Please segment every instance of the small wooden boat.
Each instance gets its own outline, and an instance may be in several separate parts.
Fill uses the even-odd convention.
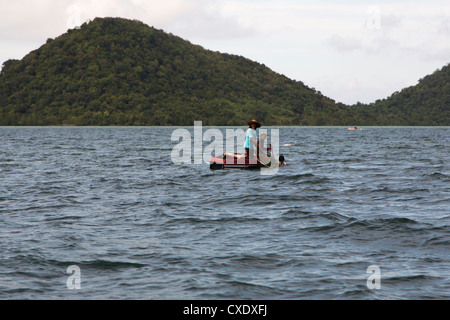
[[[221,156],[217,157],[212,157],[210,160],[210,169],[213,170],[234,169],[249,170],[258,170],[263,167],[267,167],[267,168],[271,167],[272,163],[271,158],[265,159],[261,162],[260,160],[252,159],[247,158],[245,154],[235,153],[225,153]]]

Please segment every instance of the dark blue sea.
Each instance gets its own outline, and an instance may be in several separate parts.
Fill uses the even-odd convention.
[[[208,164],[173,164],[170,154],[176,143],[170,140],[175,127],[0,127],[0,299],[293,299],[450,299],[450,127],[368,127],[352,132],[345,127],[279,127],[279,152],[285,156],[287,164],[274,175],[262,175],[256,171],[227,170],[211,171]],[[71,271],[70,266],[78,266],[78,271]]]

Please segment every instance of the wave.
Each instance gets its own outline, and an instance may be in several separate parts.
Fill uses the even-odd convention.
[[[410,274],[408,275],[390,276],[383,276],[382,278],[382,282],[383,284],[398,285],[404,283],[408,283],[412,281],[414,281],[417,286],[417,281],[431,281],[442,280],[446,279],[442,277],[431,276],[427,274]]]
[[[450,246],[450,235],[448,234],[446,235],[435,235],[426,240],[422,243],[422,246],[426,247],[433,246],[441,246],[445,248],[449,248]]]
[[[450,180],[450,175],[445,174],[440,172],[430,172],[432,173],[428,173],[425,177],[432,180],[437,180],[445,182],[449,182]]]
[[[178,218],[174,218],[167,221],[167,224],[174,225],[172,224],[179,225],[183,225],[187,223],[196,225],[197,224],[218,224],[237,223],[254,222],[258,222],[271,220],[270,218],[266,218],[256,217],[252,215],[247,216],[230,216],[211,218],[189,217]]]
[[[371,220],[368,219],[362,220],[350,217],[346,221],[342,222],[342,218],[335,221],[331,220],[333,223],[315,227],[315,226],[309,227],[310,231],[319,232],[338,232],[337,236],[357,234],[363,234],[366,232],[382,231],[394,232],[416,232],[414,231],[429,229],[429,226],[425,226],[412,219],[399,217],[375,219]]]
[[[104,260],[98,259],[100,260],[92,260],[77,262],[72,263],[81,267],[79,268],[106,270],[115,270],[133,268],[140,268],[148,266],[145,264],[140,263],[123,261],[118,261]]]

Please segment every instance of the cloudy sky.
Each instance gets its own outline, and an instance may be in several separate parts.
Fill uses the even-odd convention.
[[[405,87],[415,85],[419,79],[450,63],[450,0],[345,0],[341,1],[323,0],[232,0],[228,1],[212,0],[0,0],[0,64],[10,58],[18,59],[45,43],[46,39],[57,37],[73,27],[96,17],[120,17],[138,19],[149,25],[172,33],[208,49],[240,55],[264,64],[273,70],[295,80],[299,80],[337,101],[352,104],[358,101],[368,103],[384,98]]]

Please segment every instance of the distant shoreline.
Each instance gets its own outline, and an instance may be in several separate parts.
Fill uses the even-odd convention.
[[[176,128],[180,127],[185,128],[194,127],[194,125],[133,125],[0,125],[0,128],[71,128],[151,128]],[[414,125],[379,125],[381,126],[373,125],[363,125],[358,127],[358,129],[371,128],[450,128],[450,126],[444,125],[422,125],[418,126]],[[354,126],[350,125],[331,125],[327,126],[299,125],[267,125],[262,128],[329,128],[350,128]],[[230,125],[204,125],[201,127],[208,128],[235,128],[248,127],[245,125],[238,125],[234,126]]]

